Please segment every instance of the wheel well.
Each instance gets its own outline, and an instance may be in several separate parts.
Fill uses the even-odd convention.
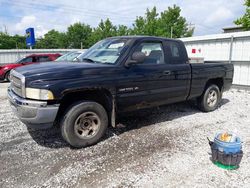
[[[223,78],[216,78],[214,79],[209,79],[206,84],[205,88],[206,88],[213,84],[217,85],[219,88],[221,92],[223,87],[224,81],[223,83]]]
[[[66,109],[72,104],[76,102],[81,100],[85,100],[94,101],[102,105],[105,109],[106,110],[110,121],[111,117],[112,105],[112,96],[110,92],[108,90],[104,89],[99,89],[95,90],[90,90],[74,92],[66,94],[60,101],[60,105],[58,113],[57,112],[56,122],[60,121],[61,116],[64,114]]]
[[[9,73],[10,73],[11,70],[7,70],[4,75],[5,80],[6,79],[6,75]]]

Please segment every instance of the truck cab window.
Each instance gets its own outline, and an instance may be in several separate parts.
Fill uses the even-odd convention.
[[[135,51],[139,52],[143,52],[146,56],[146,58],[143,63],[144,64],[163,64],[165,63],[164,58],[164,54],[162,44],[159,42],[149,43],[151,42],[146,42],[142,43],[137,47]]]
[[[176,42],[169,41],[167,42],[170,59],[170,62],[174,64],[178,64],[183,63],[183,56],[182,56],[180,47],[178,43]]]
[[[171,48],[171,52],[173,57],[179,57],[180,56],[178,47],[176,45],[172,45],[170,46]]]

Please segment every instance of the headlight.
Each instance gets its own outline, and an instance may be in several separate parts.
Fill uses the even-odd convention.
[[[43,89],[27,88],[26,89],[26,97],[31,99],[44,100],[53,100],[54,98],[53,93],[51,91]]]

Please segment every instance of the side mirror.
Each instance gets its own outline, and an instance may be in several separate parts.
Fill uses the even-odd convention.
[[[143,63],[146,57],[146,55],[142,52],[134,52],[131,57],[131,59],[126,62],[125,65],[127,67],[130,65],[134,64],[138,64]]]

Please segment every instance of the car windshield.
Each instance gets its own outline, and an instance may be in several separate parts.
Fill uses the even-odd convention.
[[[115,64],[117,60],[124,52],[126,48],[128,41],[128,39],[115,39],[109,38],[111,39],[106,39],[101,41],[97,43],[86,51],[81,58],[82,61],[93,63],[100,63]]]
[[[76,61],[76,59],[81,53],[82,52],[77,52],[73,51],[75,52],[69,52],[57,58],[55,61],[65,61],[69,62]]]

